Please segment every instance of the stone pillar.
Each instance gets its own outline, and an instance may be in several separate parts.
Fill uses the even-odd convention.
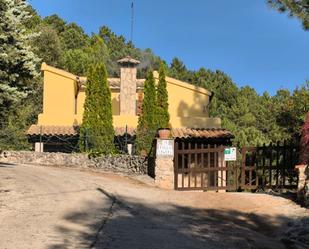
[[[135,116],[136,114],[136,79],[137,69],[136,67],[140,62],[131,58],[131,57],[128,56],[120,60],[118,60],[118,62],[121,68],[120,69],[120,115],[124,115]]]
[[[35,142],[35,152],[44,152],[44,144],[41,142]]]
[[[157,139],[156,142],[156,150],[155,171],[155,183],[158,187],[168,189],[174,189],[174,139]]]
[[[299,178],[298,185],[298,189],[297,193],[298,199],[303,205],[309,207],[309,165],[296,165],[296,169],[298,170]]]
[[[131,156],[132,154],[133,145],[131,144],[127,144],[127,150],[129,155]]]

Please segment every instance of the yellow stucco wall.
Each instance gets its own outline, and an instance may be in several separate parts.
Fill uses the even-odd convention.
[[[207,107],[209,103],[209,96],[205,93],[200,92],[180,86],[176,84],[169,78],[167,78],[167,88],[169,99],[169,112],[171,117],[208,117]]]
[[[120,115],[120,94],[119,90],[114,90],[114,88],[111,92],[112,107],[112,111],[113,115]],[[83,115],[84,108],[83,107],[85,99],[85,91],[83,90],[79,92],[77,98],[77,115]]]
[[[113,115],[120,115],[120,94],[119,90],[116,91],[114,90],[111,91],[112,107],[112,111]]]
[[[82,123],[83,107],[85,99],[85,92],[82,88],[77,92],[77,87],[76,76],[64,71],[43,64],[42,68],[44,75],[43,113],[39,115],[38,124],[43,125],[75,125]],[[182,127],[199,128],[217,128],[221,127],[221,120],[218,118],[209,118],[207,105],[209,104],[210,92],[204,89],[176,80],[172,78],[166,77],[169,100],[170,125],[174,128]],[[112,96],[113,119],[114,127],[137,127],[138,116],[120,116],[120,93],[118,89],[112,89]],[[158,82],[158,73],[154,71],[154,77]],[[138,94],[136,94],[136,100],[138,100]]]
[[[76,120],[76,124],[80,124],[82,123],[82,119],[84,108],[83,108],[85,100],[86,95],[84,90],[80,90],[77,96],[77,112],[74,118]],[[119,90],[112,90],[111,94],[112,104],[112,111],[113,115],[117,116],[120,114],[119,101]]]
[[[43,100],[43,113],[39,115],[38,123],[44,125],[61,125],[70,123],[72,124],[74,120],[73,119],[75,107],[75,103],[76,83],[73,75],[68,73],[64,74],[62,70],[56,71],[44,70],[44,77]],[[41,67],[44,68],[44,63]]]

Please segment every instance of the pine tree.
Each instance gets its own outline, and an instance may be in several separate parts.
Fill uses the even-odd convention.
[[[309,4],[308,0],[267,0],[267,1],[271,6],[275,8],[280,12],[288,12],[289,16],[293,16],[296,17],[302,21],[303,27],[305,30],[309,30]]]
[[[26,98],[31,88],[33,78],[38,75],[36,68],[36,64],[39,60],[32,51],[30,46],[28,45],[29,41],[33,36],[27,33],[22,22],[24,22],[31,17],[27,11],[27,5],[25,0],[0,0],[0,120],[6,122],[8,117],[8,113],[16,109],[16,104],[20,103],[22,99]]]
[[[105,67],[102,63],[100,63],[90,67],[87,77],[86,90],[86,97],[84,107],[83,122],[80,129],[80,147],[82,151],[89,152],[96,155],[107,154],[112,154],[114,151],[114,132],[112,114],[111,94],[107,80],[107,75]]]
[[[165,68],[163,63],[160,64],[159,75],[159,80],[157,88],[157,116],[156,114],[157,120],[157,127],[160,128],[168,128],[169,126],[169,118],[170,118],[168,110],[168,98],[167,85],[165,77]]]
[[[142,105],[142,112],[138,119],[137,136],[137,149],[140,153],[144,151],[148,154],[151,150],[152,142],[155,136],[157,128],[157,119],[156,121],[157,107],[156,105],[157,101],[155,83],[154,77],[153,76],[153,72],[149,71],[146,78],[144,86],[144,97]]]
[[[42,25],[39,25],[34,29],[39,35],[33,39],[32,38],[31,44],[36,55],[37,54],[42,60],[42,61],[52,66],[59,67],[62,65],[62,61],[63,51],[61,46],[61,42],[59,36],[56,31],[51,26],[47,26],[46,24]]]

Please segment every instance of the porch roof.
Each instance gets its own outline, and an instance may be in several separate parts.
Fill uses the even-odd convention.
[[[187,128],[183,127],[185,128],[175,128],[171,130],[172,136],[174,138],[187,138],[213,138],[211,139],[218,138],[224,138],[229,139],[234,138],[233,134],[229,131],[225,129],[221,128]]]
[[[174,128],[170,131],[173,138],[179,138],[183,139],[194,138],[223,138],[227,139],[234,138],[233,134],[229,131],[225,129],[219,128],[188,128],[182,127],[184,128]],[[36,125],[31,125],[27,131],[27,135],[32,136],[44,135],[47,136],[75,136],[79,134],[79,126],[58,126]],[[136,135],[136,129],[131,127],[115,127],[115,135],[120,136],[125,134]]]
[[[79,133],[79,126],[70,126],[42,125],[31,125],[27,131],[27,135],[32,136],[37,136],[41,135],[48,136],[77,136]],[[127,130],[127,133],[132,135],[136,133],[134,128],[127,127],[129,128],[121,127],[116,127],[115,130],[115,135],[122,135],[126,133]]]

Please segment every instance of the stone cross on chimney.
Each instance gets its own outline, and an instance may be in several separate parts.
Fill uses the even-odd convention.
[[[135,116],[136,114],[136,86],[137,88],[136,82],[137,66],[140,62],[139,61],[134,59],[129,56],[126,57],[117,61],[120,66],[120,115],[130,115]]]

